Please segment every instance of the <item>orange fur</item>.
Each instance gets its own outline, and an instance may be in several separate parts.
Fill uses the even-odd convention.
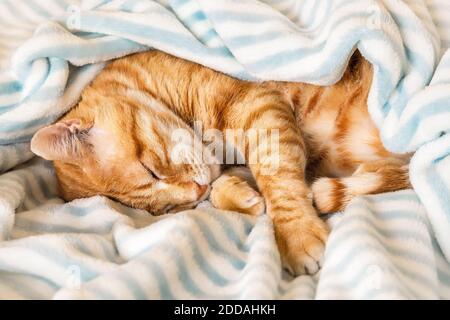
[[[269,174],[275,160],[266,152],[270,148],[269,137],[258,137],[259,148],[252,147],[248,139],[242,144],[231,141],[246,160],[251,175],[228,172],[214,182],[210,200],[219,208],[259,215],[265,208],[274,222],[275,234],[284,265],[296,274],[317,272],[328,233],[327,225],[317,216],[312,200],[310,187],[311,183],[317,207],[321,211],[341,210],[353,195],[401,189],[407,187],[407,158],[389,153],[382,146],[378,132],[368,115],[367,98],[372,76],[371,66],[358,53],[354,55],[342,80],[333,86],[321,87],[306,84],[269,82],[262,84],[241,81],[212,70],[158,51],[149,51],[115,60],[85,89],[79,104],[54,125],[42,129],[32,138],[32,151],[54,163],[63,198],[67,200],[101,194],[133,207],[142,208],[157,214],[191,208],[208,195],[211,183],[219,176],[218,165],[195,161],[188,163],[175,163],[170,152],[176,147],[171,134],[180,127],[188,131],[189,144],[196,140],[192,127],[194,120],[201,121],[205,130],[248,129],[279,130],[278,170]],[[376,176],[376,186],[367,186],[362,193],[355,189],[362,176],[367,181],[367,171]],[[389,169],[383,169],[382,162],[392,158]],[[192,160],[199,160],[189,152],[184,156]],[[260,161],[254,163],[249,160],[256,155]],[[364,166],[368,163],[377,163],[376,168]],[[316,180],[320,177],[330,177],[335,180]],[[399,174],[403,178],[396,181]]]

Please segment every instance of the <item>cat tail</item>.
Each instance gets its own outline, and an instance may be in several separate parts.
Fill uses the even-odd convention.
[[[361,195],[365,195],[396,191],[411,188],[409,176],[408,164],[388,163],[382,161],[373,163],[363,164],[356,170],[354,174],[348,177],[338,178],[331,178],[323,177],[316,180],[312,185],[312,189],[315,206],[320,213],[324,214],[343,211],[350,201],[355,197]]]

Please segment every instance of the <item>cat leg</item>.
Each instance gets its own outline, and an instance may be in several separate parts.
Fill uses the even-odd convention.
[[[375,194],[400,190],[411,188],[409,176],[408,164],[401,160],[395,159],[385,159],[377,161],[369,162],[360,165],[356,171],[351,176],[342,178],[327,178],[325,177],[317,179],[312,185],[315,204],[320,213],[325,214],[344,210],[347,205],[355,196],[362,195]]]
[[[215,208],[238,212],[251,215],[259,215],[264,213],[265,209],[264,199],[256,189],[255,183],[250,171],[247,167],[233,167],[226,171],[217,179],[213,182],[210,198],[212,204]]]
[[[234,119],[233,124],[238,128],[243,128],[246,133],[246,143],[237,146],[245,156],[247,164],[251,170],[259,189],[265,200],[267,212],[273,221],[276,239],[283,264],[290,272],[296,275],[307,273],[311,274],[317,272],[323,256],[325,245],[329,230],[325,222],[319,218],[313,206],[310,190],[305,181],[306,149],[292,111],[285,101],[273,95],[260,93],[257,97],[252,97],[251,101],[245,102],[246,106],[239,105],[235,107],[239,116]],[[259,132],[256,147],[249,133],[253,131]]]

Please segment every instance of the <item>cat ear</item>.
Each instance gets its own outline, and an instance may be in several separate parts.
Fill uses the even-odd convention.
[[[52,160],[73,161],[80,158],[85,147],[86,142],[84,140],[87,129],[80,119],[72,119],[58,122],[52,125],[42,128],[36,132],[31,141],[31,151],[37,155],[47,160]]]

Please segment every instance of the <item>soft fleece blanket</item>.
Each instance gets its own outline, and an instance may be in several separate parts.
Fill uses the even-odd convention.
[[[87,1],[48,0],[2,0],[0,5],[0,173],[0,258],[0,298],[77,299],[258,298],[343,299],[353,298],[386,299],[450,298],[450,38],[450,2],[443,0],[96,0]],[[328,221],[333,225],[323,268],[318,275],[293,278],[282,271],[270,221],[266,216],[254,218],[208,208],[207,203],[195,210],[156,218],[145,212],[128,208],[101,196],[65,203],[57,196],[55,177],[50,163],[32,157],[28,142],[35,131],[55,120],[76,103],[82,89],[110,59],[150,48],[156,48],[243,79],[304,81],[324,85],[333,83],[339,79],[352,52],[357,48],[374,65],[375,73],[369,100],[369,111],[380,130],[386,147],[395,153],[415,152],[410,165],[413,190],[356,198],[344,213],[338,213]]]

